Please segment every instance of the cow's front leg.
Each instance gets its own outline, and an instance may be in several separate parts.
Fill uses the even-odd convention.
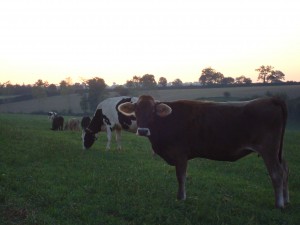
[[[117,128],[116,127],[115,133],[116,131],[116,138],[117,146],[117,150],[120,150],[118,151],[122,150],[121,143],[121,129]]]
[[[106,126],[107,132],[107,140],[106,151],[110,150],[111,140],[112,132],[112,128],[110,126]]]
[[[186,198],[185,183],[186,179],[187,161],[188,160],[182,160],[175,165],[176,167],[176,173],[178,184],[178,188],[177,199],[180,200],[185,200]]]

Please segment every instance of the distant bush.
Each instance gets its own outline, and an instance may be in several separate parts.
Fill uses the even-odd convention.
[[[270,97],[274,96],[272,97],[278,97],[286,101],[288,99],[288,95],[284,92],[281,92],[273,93],[269,91],[268,90],[265,94],[265,96]]]
[[[230,98],[231,97],[231,93],[229,91],[225,91],[223,94],[224,97],[226,98]]]

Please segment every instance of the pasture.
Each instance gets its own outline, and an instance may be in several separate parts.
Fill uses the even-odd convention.
[[[205,88],[193,89],[168,89],[156,90],[158,89],[150,90],[135,90],[128,95],[133,96],[139,96],[145,94],[150,94],[156,99],[163,101],[171,101],[181,99],[190,99],[215,98],[224,97],[224,93],[227,92],[231,94],[231,99],[226,99],[227,101],[260,96],[264,96],[268,93],[277,94],[284,94],[290,99],[294,99],[300,97],[300,85],[281,85],[279,86],[264,86],[242,87]],[[44,112],[44,113],[55,110],[61,114],[82,114],[83,112],[80,106],[81,95],[77,94],[73,94],[69,95],[64,95],[35,99],[12,103],[0,104],[0,113],[39,113]],[[118,93],[112,91],[108,93],[107,97],[111,97],[118,96]]]
[[[174,168],[168,165],[158,157],[152,157],[151,147],[147,139],[123,132],[122,138],[123,152],[115,151],[117,145],[113,142],[111,151],[104,151],[106,143],[106,135],[102,133],[90,150],[83,152],[81,142],[81,132],[61,131],[54,132],[50,130],[51,125],[46,116],[15,114],[0,114],[0,224],[59,224],[63,225],[72,224],[146,224],[173,224],[233,225],[240,224],[294,225],[300,222],[300,134],[299,130],[287,130],[285,138],[284,152],[290,168],[290,176],[289,183],[291,204],[284,210],[274,209],[274,198],[270,180],[261,158],[254,154],[248,156],[234,163],[210,161],[203,159],[196,159],[189,162],[187,185],[187,201],[176,201],[177,183]]]

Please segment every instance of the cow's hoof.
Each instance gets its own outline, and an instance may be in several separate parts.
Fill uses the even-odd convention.
[[[177,196],[177,200],[182,201],[182,200],[186,200],[186,194],[180,193],[178,193]]]

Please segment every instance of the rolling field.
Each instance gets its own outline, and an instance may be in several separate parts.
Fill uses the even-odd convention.
[[[135,90],[129,95],[138,96],[145,94],[151,95],[156,99],[163,101],[171,101],[181,99],[191,99],[193,100],[203,98],[223,97],[225,92],[229,92],[233,100],[243,98],[250,98],[254,96],[265,96],[266,93],[279,94],[285,94],[290,99],[300,97],[300,85],[284,85],[280,86],[264,86],[242,87],[205,88],[197,89],[177,89],[155,90]],[[72,94],[70,95],[57,96],[39,99],[40,100],[35,99],[26,101],[4,104],[0,104],[0,113],[21,113],[46,112],[54,110],[62,114],[70,114],[74,113],[76,114],[83,113],[80,107],[80,102],[81,96],[77,94]],[[118,96],[118,94],[110,91],[108,97]]]
[[[152,157],[151,147],[147,139],[130,133],[123,133],[123,152],[115,151],[117,145],[113,142],[111,151],[104,151],[106,142],[106,135],[102,133],[90,150],[83,151],[81,145],[81,133],[68,131],[55,132],[50,130],[50,123],[46,116],[14,114],[0,114],[0,224],[38,224],[82,225],[135,224],[172,225],[176,224],[229,225],[294,225],[299,224],[300,218],[300,131],[294,130],[287,130],[285,138],[284,152],[290,168],[290,176],[289,183],[291,204],[284,210],[274,209],[273,189],[261,158],[254,154],[248,156],[234,163],[219,162],[200,159],[191,160],[189,164],[187,184],[187,201],[176,201],[177,183],[174,168],[168,165],[158,157]]]

